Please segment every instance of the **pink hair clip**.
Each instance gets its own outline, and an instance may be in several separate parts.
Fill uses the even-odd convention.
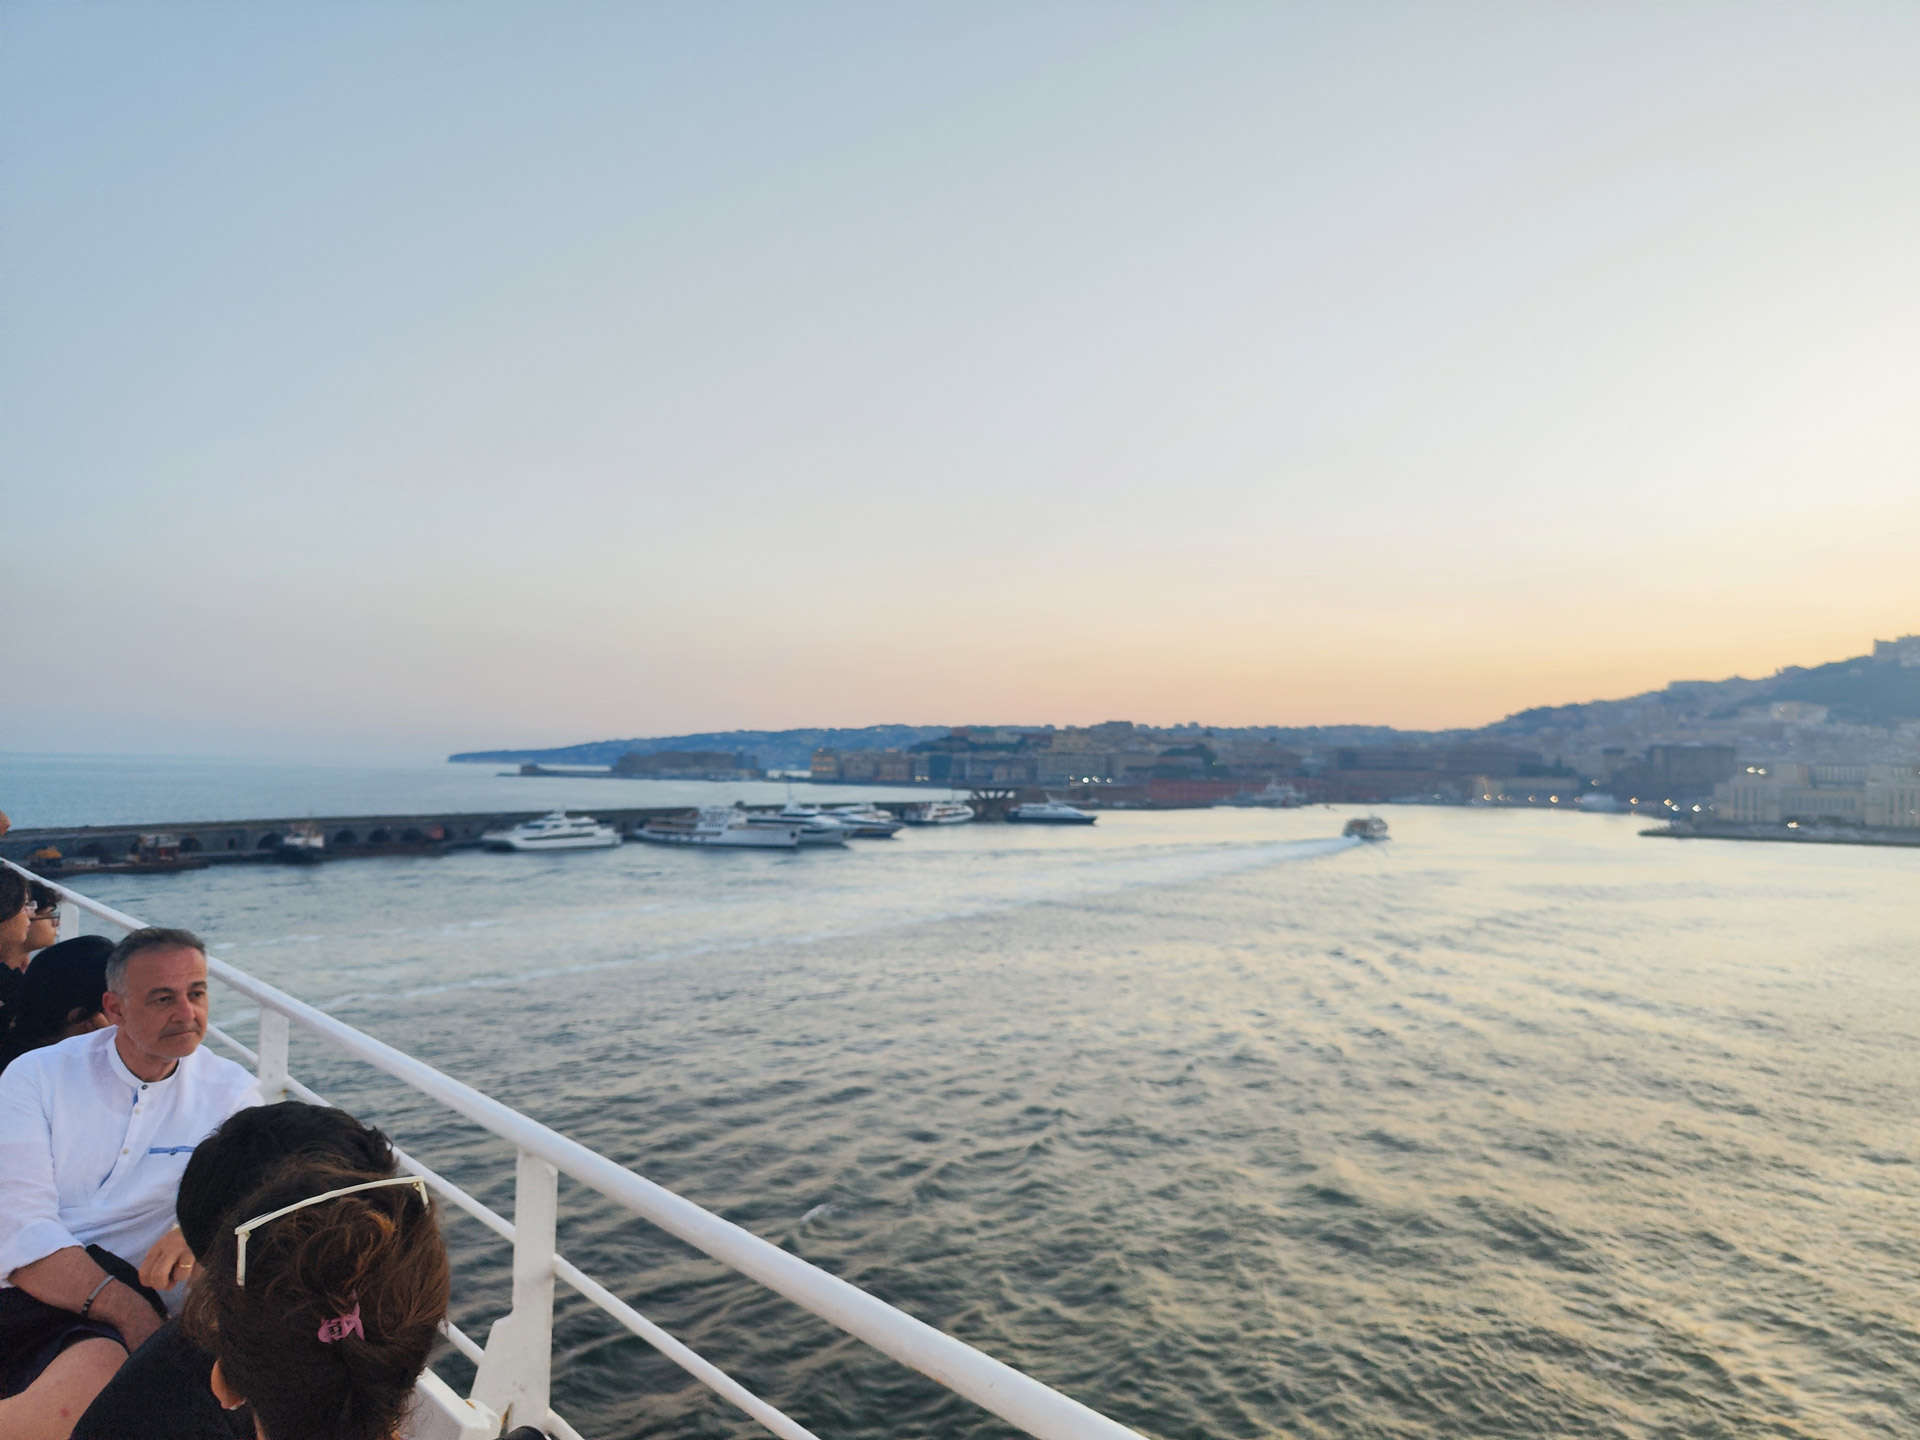
[[[333,1343],[354,1334],[365,1340],[359,1305],[356,1301],[353,1309],[347,1314],[326,1320],[319,1326],[318,1337],[321,1343]]]

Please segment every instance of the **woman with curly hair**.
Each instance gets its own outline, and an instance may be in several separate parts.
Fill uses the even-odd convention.
[[[294,1159],[223,1220],[187,1301],[183,1320],[189,1336],[215,1358],[211,1386],[224,1407],[251,1406],[260,1440],[394,1440],[439,1332],[449,1300],[449,1261],[423,1182],[412,1176],[378,1178],[323,1162]]]

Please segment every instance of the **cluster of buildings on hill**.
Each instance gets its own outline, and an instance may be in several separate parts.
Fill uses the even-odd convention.
[[[820,748],[813,752],[810,774],[818,782],[1047,790],[1080,803],[1126,806],[1204,805],[1283,796],[1305,802],[1411,801],[1608,808],[1755,823],[1821,822],[1920,829],[1920,717],[1868,724],[1815,701],[1771,698],[1765,681],[1679,682],[1649,696],[1532,712],[1482,731],[1445,735],[1374,734],[1336,738],[1326,732],[1147,727],[1123,721],[1067,728],[966,727],[902,748]],[[1920,666],[1920,635],[1878,642],[1846,671],[1862,687],[1909,683]]]
[[[771,756],[772,774],[790,776],[810,752],[810,778],[821,783],[1047,792],[1075,802],[1109,807],[1407,801],[1631,809],[1670,816],[1764,824],[1811,822],[1920,830],[1920,635],[1875,642],[1872,653],[1808,670],[1792,666],[1763,680],[1684,681],[1632,698],[1528,710],[1475,732],[1419,733],[1376,727],[1149,727],[1125,721],[1066,727],[888,725],[837,731],[726,732],[640,741],[610,741],[546,752],[481,752],[457,758],[520,758],[525,773],[554,774],[541,761],[584,761],[611,767],[595,773],[656,779],[754,780],[769,774],[748,750],[712,748],[729,740]]]

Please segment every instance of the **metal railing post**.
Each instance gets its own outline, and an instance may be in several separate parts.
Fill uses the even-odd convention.
[[[499,1414],[506,1429],[521,1424],[543,1425],[550,1408],[551,1357],[558,1172],[555,1166],[523,1149],[518,1152],[514,1215],[513,1304],[511,1313],[492,1326],[472,1391],[473,1399]]]
[[[287,1017],[278,1011],[262,1006],[260,1013],[257,1072],[260,1090],[265,1103],[271,1104],[288,1099],[288,1078],[289,1022]]]

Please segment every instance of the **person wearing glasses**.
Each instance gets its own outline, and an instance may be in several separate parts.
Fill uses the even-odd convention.
[[[204,945],[189,931],[153,928],[126,935],[107,959],[102,1006],[110,1026],[26,1052],[0,1072],[0,1435],[9,1440],[61,1440],[126,1357],[160,1327],[193,1266],[191,1252],[174,1223],[176,1192],[194,1148],[229,1116],[260,1101],[255,1076],[200,1047],[208,1024],[207,966]]]
[[[35,910],[25,938],[25,945],[30,957],[56,944],[59,939],[58,894],[51,887],[36,881],[29,884],[30,900]]]

